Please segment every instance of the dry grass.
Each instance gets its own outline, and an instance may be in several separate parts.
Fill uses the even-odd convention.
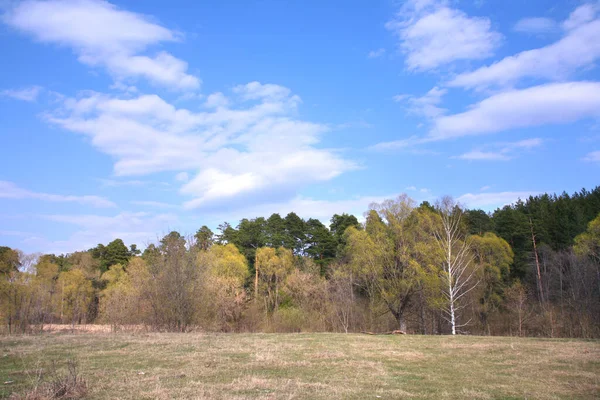
[[[380,336],[332,334],[227,334],[107,333],[67,334],[61,333],[51,335],[0,337],[0,384],[9,381],[13,383],[0,386],[0,397],[28,391],[27,371],[40,364],[71,358],[77,359],[89,385],[88,399],[318,399],[335,398],[358,399],[422,399],[591,399],[600,397],[600,341],[483,337],[413,336]]]
[[[93,324],[77,325],[73,326],[69,324],[47,324],[43,326],[43,332],[50,333],[110,333],[113,331],[110,325]],[[131,332],[142,332],[146,330],[144,326],[140,325],[130,325],[118,328],[122,331]]]
[[[86,397],[88,391],[87,382],[80,374],[78,370],[77,362],[69,359],[66,363],[66,372],[60,373],[56,363],[53,363],[50,373],[47,372],[42,368],[35,369],[33,374],[29,371],[25,371],[27,375],[31,376],[31,388],[24,393],[13,393],[10,397],[11,400],[39,400],[82,399]]]

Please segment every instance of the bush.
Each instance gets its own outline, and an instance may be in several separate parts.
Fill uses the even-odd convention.
[[[67,363],[67,372],[59,375],[56,363],[52,364],[51,372],[48,380],[46,380],[42,368],[38,370],[36,375],[33,389],[22,395],[14,394],[10,398],[14,400],[40,400],[63,399],[82,399],[87,395],[88,391],[87,381],[79,374],[77,362],[70,359]]]
[[[277,332],[301,332],[303,327],[305,324],[305,316],[302,310],[292,307],[288,307],[284,308],[281,308],[276,311],[273,317],[273,330]]]

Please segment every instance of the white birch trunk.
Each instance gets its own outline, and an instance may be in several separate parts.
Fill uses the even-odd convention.
[[[473,257],[469,240],[461,229],[461,211],[451,199],[444,198],[441,205],[441,229],[435,233],[437,243],[444,252],[445,259],[443,265],[445,283],[443,293],[447,301],[444,318],[450,323],[452,335],[456,335],[458,329],[469,323],[458,324],[459,312],[465,306],[461,305],[463,297],[476,287],[478,283],[475,279],[477,270],[476,266],[472,265]]]

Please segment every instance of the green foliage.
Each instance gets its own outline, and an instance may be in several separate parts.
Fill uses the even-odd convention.
[[[0,276],[2,275],[6,276],[12,272],[17,272],[20,266],[19,256],[18,252],[8,247],[0,246]]]
[[[336,243],[336,255],[340,258],[343,254],[344,250],[346,246],[345,238],[344,234],[349,227],[353,227],[357,229],[361,228],[360,224],[355,216],[344,213],[340,215],[334,214],[330,221],[330,225],[329,227],[332,234]]]
[[[327,265],[334,260],[336,253],[336,249],[337,245],[335,239],[330,230],[317,219],[309,219],[306,223],[306,253],[309,257],[313,258],[318,265],[321,266],[321,273],[324,274]]]
[[[216,244],[226,244],[231,243],[235,244],[237,239],[237,231],[227,222],[223,222],[225,223],[220,224],[217,229],[219,232],[216,239]]]
[[[483,236],[475,235],[470,237],[471,243],[471,248],[474,254],[475,263],[478,264],[481,272],[481,277],[479,300],[480,311],[479,316],[481,323],[486,327],[488,327],[490,313],[498,310],[503,301],[504,289],[509,281],[510,267],[513,262],[514,254],[509,244],[503,239],[490,232],[486,232]]]
[[[254,266],[256,251],[258,248],[265,245],[266,237],[265,231],[266,221],[263,217],[252,219],[253,220],[242,219],[237,227],[237,232],[233,243],[237,246],[247,259],[250,265]]]
[[[533,252],[532,229],[538,244],[546,244],[556,251],[565,250],[574,244],[575,237],[585,231],[588,223],[600,213],[600,186],[591,191],[582,190],[571,195],[564,193],[560,195],[552,195],[546,194],[529,197],[525,202],[521,201],[512,206],[507,206],[494,212],[492,218],[494,225],[494,232],[509,243],[513,250],[515,256],[511,272],[514,279],[527,280]]]
[[[474,234],[483,235],[484,233],[493,231],[494,226],[492,218],[490,215],[482,210],[478,209],[479,210],[466,210],[463,217],[468,229],[469,234]]]
[[[286,236],[286,240],[285,247],[292,250],[295,255],[304,255],[306,244],[306,222],[293,212],[291,212],[285,217],[284,221],[287,235]]]
[[[101,244],[90,250],[93,257],[99,261],[99,267],[102,274],[112,266],[117,264],[126,265],[132,255],[129,249],[125,245],[121,239],[116,239],[105,246]]]
[[[437,276],[437,266],[439,261],[432,235],[428,233],[434,218],[430,211],[423,209],[415,209],[413,201],[406,196],[401,196],[395,200],[387,200],[380,204],[373,204],[368,214],[364,232],[350,226],[346,231],[347,250],[350,257],[350,266],[372,299],[382,301],[397,321],[399,329],[405,329],[404,314],[416,293]]]
[[[194,237],[196,241],[195,245],[201,250],[207,250],[211,247],[214,242],[214,235],[212,231],[208,227],[204,225],[197,231]]]
[[[274,213],[267,219],[265,229],[266,242],[265,244],[269,247],[278,248],[290,243],[291,241],[288,237],[286,229],[285,221],[278,213]]]

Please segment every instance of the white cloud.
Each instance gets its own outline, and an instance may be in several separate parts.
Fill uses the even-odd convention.
[[[24,241],[28,248],[35,248],[45,252],[60,253],[66,253],[94,247],[99,243],[108,243],[117,238],[121,238],[127,245],[135,243],[141,248],[154,242],[165,234],[179,222],[178,217],[172,214],[154,214],[143,212],[132,213],[128,212],[122,212],[113,216],[106,216],[89,214],[79,215],[45,215],[39,216],[46,220],[75,226],[80,228],[67,238],[53,241],[38,237],[34,237]]]
[[[143,77],[153,83],[174,89],[185,90],[197,89],[200,85],[200,79],[187,73],[187,63],[162,50],[152,55],[143,54],[149,47],[165,42],[177,41],[181,37],[177,33],[159,25],[146,16],[123,10],[108,2],[100,0],[56,0],[44,1],[28,0],[18,3],[2,15],[2,21],[44,43],[54,43],[72,48],[78,56],[79,61],[87,65],[105,67],[114,78],[118,80]]]
[[[493,149],[487,151],[485,150],[477,149],[460,155],[453,158],[475,161],[475,160],[492,161],[507,161],[516,157],[520,152],[541,146],[543,142],[543,140],[539,138],[534,138],[508,143],[498,143],[488,146]]]
[[[12,182],[4,181],[0,181],[0,198],[17,199],[34,199],[52,202],[72,202],[101,208],[116,207],[114,203],[103,197],[88,195],[81,196],[52,194],[30,191],[19,187]]]
[[[409,186],[404,189],[407,191],[415,192],[417,191],[422,194],[427,194],[431,192],[432,191],[428,188],[418,188],[415,186]]]
[[[495,49],[501,41],[501,35],[493,31],[489,19],[481,17],[471,17],[462,11],[448,6],[449,2],[442,0],[408,0],[394,18],[386,24],[386,28],[393,32],[399,41],[399,47],[406,56],[406,64],[409,70],[429,70],[461,60],[480,60],[492,56]]]
[[[512,159],[507,155],[502,153],[489,151],[476,150],[471,151],[460,155],[454,158],[456,158],[473,161],[477,160],[478,161],[484,160],[485,161],[506,161]]]
[[[385,196],[358,196],[350,199],[332,200],[317,200],[312,198],[300,196],[296,196],[288,201],[282,202],[270,202],[238,209],[236,210],[227,210],[221,213],[212,214],[217,224],[225,219],[231,222],[240,220],[242,218],[267,217],[274,213],[278,213],[283,216],[287,215],[290,212],[294,212],[302,218],[315,218],[320,220],[328,225],[330,218],[335,214],[346,213],[357,216],[360,220],[371,203],[378,203],[390,198],[397,197],[397,193]]]
[[[171,204],[163,202],[155,201],[131,201],[131,204],[140,206],[144,207],[159,208],[177,208],[178,206]]]
[[[208,96],[203,106],[207,108],[212,108],[227,107],[230,103],[226,96],[222,93],[221,92],[217,92],[212,94]]]
[[[102,187],[113,187],[130,186],[135,187],[144,186],[149,184],[149,182],[140,180],[121,180],[107,179],[101,178],[97,180],[100,181]]]
[[[533,138],[529,139],[526,139],[515,142],[503,144],[503,148],[508,149],[530,149],[541,146],[543,142],[543,140],[539,138]]]
[[[9,230],[0,230],[0,236],[9,236],[22,237],[31,236],[31,233],[21,231]]]
[[[380,49],[374,50],[369,52],[367,57],[371,59],[376,58],[382,57],[385,53],[387,51],[383,48],[378,48]]]
[[[558,24],[553,20],[549,18],[539,17],[532,18],[525,18],[518,21],[514,28],[515,31],[524,33],[535,34],[541,34],[553,32],[558,29]]]
[[[583,68],[591,66],[600,58],[600,19],[594,19],[596,11],[590,11],[590,5],[584,5],[573,12],[563,26],[569,29],[564,37],[552,44],[541,48],[524,51],[515,55],[507,57],[489,66],[485,66],[473,71],[460,74],[449,82],[449,86],[479,89],[496,86],[501,87],[512,85],[525,78],[534,78],[554,81],[566,79],[575,72]],[[581,9],[589,11],[581,14]]]
[[[246,84],[235,86],[232,91],[239,95],[241,99],[246,101],[253,100],[275,101],[288,100],[295,103],[300,101],[299,97],[295,96],[291,96],[291,90],[282,86],[274,84],[264,84],[254,81]]]
[[[31,86],[31,87],[19,89],[9,89],[1,91],[0,95],[16,99],[25,101],[32,102],[36,101],[42,89],[40,86]]]
[[[428,138],[424,138],[414,135],[405,139],[401,139],[392,141],[382,142],[376,144],[368,147],[368,150],[375,151],[385,152],[390,151],[401,150],[411,148],[420,144],[428,143],[432,140]]]
[[[186,182],[189,180],[189,176],[187,172],[181,172],[177,174],[176,173],[175,180],[181,182]]]
[[[468,208],[478,208],[491,209],[515,203],[518,199],[525,199],[530,196],[539,194],[539,192],[529,191],[521,191],[519,192],[499,192],[493,193],[489,192],[485,193],[476,193],[478,194],[467,193],[457,198],[458,203],[465,204]]]
[[[128,85],[118,81],[109,86],[111,87],[109,88],[116,90],[130,94],[134,94],[139,92],[138,88],[136,86]],[[188,94],[192,94],[194,93],[190,93]]]
[[[487,185],[482,187],[481,186],[480,191],[486,191],[490,189],[492,187],[488,185]]]
[[[600,163],[600,151],[594,151],[589,153],[582,159],[585,161],[592,162],[596,162]]]
[[[569,15],[568,19],[564,21],[562,25],[565,30],[570,30],[574,29],[591,21],[595,19],[597,15],[600,10],[600,2],[594,3],[587,3],[580,6],[576,9]]]
[[[401,94],[393,96],[393,100],[396,102],[402,102],[408,99],[413,97],[412,95],[404,94]]]
[[[436,87],[434,87],[424,95],[420,97],[416,97],[408,95],[400,95],[394,96],[394,101],[399,102],[405,102],[407,105],[407,110],[408,114],[429,118],[439,117],[447,111],[446,109],[439,107],[443,97],[447,92],[447,90]]]
[[[475,135],[498,132],[511,129],[553,124],[569,123],[582,119],[600,117],[600,82],[568,82],[542,85],[520,90],[514,90],[496,94],[474,105],[467,111],[458,114],[443,116],[435,120],[433,128],[428,140],[442,140],[471,135]]]
[[[164,171],[199,170],[198,174],[187,182],[181,189],[182,194],[192,197],[185,205],[189,208],[213,205],[224,199],[232,199],[251,194],[256,197],[261,193],[292,193],[307,183],[327,181],[357,166],[353,163],[344,159],[336,151],[317,148],[321,135],[330,130],[329,126],[300,120],[295,117],[300,99],[287,88],[277,85],[252,82],[246,85],[236,86],[233,90],[237,100],[230,106],[198,112],[176,107],[155,95],[143,95],[136,98],[121,98],[98,93],[89,93],[82,97],[65,99],[62,108],[48,114],[48,120],[67,129],[90,137],[92,145],[117,159],[114,167],[116,175],[141,175]]]

